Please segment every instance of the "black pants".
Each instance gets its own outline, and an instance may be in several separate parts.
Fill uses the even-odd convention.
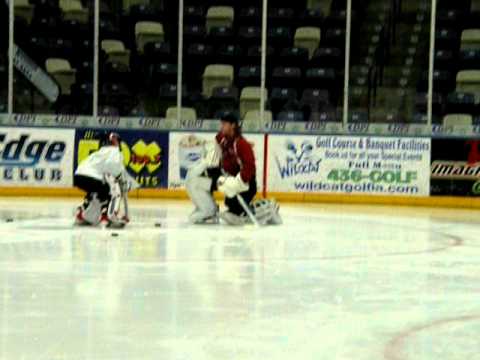
[[[238,215],[242,215],[246,213],[243,208],[236,197],[230,198],[225,197],[225,204],[231,213]],[[250,204],[257,192],[257,186],[255,177],[250,181],[248,190],[239,194],[244,200],[246,204]],[[208,169],[208,177],[212,178],[212,192],[217,190],[217,180],[221,174],[220,169]]]
[[[111,198],[110,193],[110,188],[108,184],[104,182],[94,178],[86,176],[80,175],[74,175],[74,186],[86,192],[85,205],[87,205],[90,200],[93,193],[96,193],[99,201],[103,204],[108,204]]]

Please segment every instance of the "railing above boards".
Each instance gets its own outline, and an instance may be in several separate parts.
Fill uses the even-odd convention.
[[[296,122],[276,121],[265,123],[258,121],[243,122],[243,130],[248,133],[271,133],[294,134],[329,135],[389,136],[424,137],[439,137],[480,138],[480,121],[478,125],[466,126],[446,126],[438,124],[430,126],[423,123],[385,123],[349,122],[344,126],[342,122],[329,122],[325,121],[309,122]],[[101,117],[95,118],[87,116],[65,115],[50,115],[16,114],[9,116],[5,114],[0,114],[0,129],[10,127],[67,128],[73,129],[80,128],[99,128],[141,131],[158,131],[162,132],[175,131],[218,132],[219,123],[216,119],[204,120],[183,120],[178,123],[173,119],[138,117]]]

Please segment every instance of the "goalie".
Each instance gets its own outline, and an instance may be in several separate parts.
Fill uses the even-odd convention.
[[[75,173],[74,180],[74,186],[86,192],[83,203],[77,210],[75,220],[75,225],[90,225],[94,226],[100,224],[105,227],[123,227],[129,222],[127,210],[126,195],[131,189],[138,187],[137,183],[127,172],[123,163],[123,157],[120,147],[121,141],[120,136],[116,133],[104,133],[100,139],[100,149],[90,155],[83,161],[79,165]],[[120,216],[120,208],[122,204],[122,200],[125,201],[125,214]]]
[[[202,159],[188,171],[186,181],[186,189],[188,194],[195,206],[195,210],[190,216],[190,221],[197,224],[218,222],[218,215],[226,223],[230,225],[241,225],[249,221],[245,210],[238,198],[243,198],[245,204],[251,204],[256,219],[263,224],[271,223],[275,224],[282,223],[278,212],[279,208],[275,201],[261,200],[251,203],[257,192],[255,157],[251,144],[242,136],[237,117],[231,113],[221,117],[221,128],[213,143],[206,143]],[[225,194],[225,204],[228,210],[219,214],[217,205],[212,195],[214,190],[219,190]]]

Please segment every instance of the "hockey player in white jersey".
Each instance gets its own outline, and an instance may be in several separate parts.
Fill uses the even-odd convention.
[[[96,225],[100,224],[107,227],[122,227],[129,221],[127,213],[123,216],[119,217],[119,212],[122,198],[132,189],[139,186],[135,181],[127,172],[124,166],[124,161],[120,146],[120,136],[116,133],[106,133],[101,136],[100,143],[100,149],[92,154],[79,164],[74,177],[74,186],[86,192],[83,204],[77,210],[75,221],[75,225]]]

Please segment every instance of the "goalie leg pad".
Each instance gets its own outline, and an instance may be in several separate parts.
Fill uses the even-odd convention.
[[[84,220],[93,225],[98,225],[99,221],[100,221],[101,209],[101,202],[100,202],[96,193],[91,193],[93,194],[89,194],[89,198],[88,202],[86,206],[84,204],[83,213]]]
[[[122,202],[122,194],[120,186],[121,185],[117,182],[111,182],[110,184],[109,182],[110,188],[110,195],[111,197],[108,206],[107,215],[110,221],[119,221],[119,213]]]
[[[197,172],[188,171],[186,179],[186,190],[196,209],[190,217],[192,222],[200,222],[204,219],[210,218],[216,216],[217,212],[217,205],[211,193],[212,183],[213,179],[203,176],[199,176]]]
[[[277,225],[282,224],[282,220],[279,211],[279,206],[274,199],[270,200],[266,199],[261,199],[253,202],[252,205],[254,214],[256,219],[262,224],[268,224]]]

